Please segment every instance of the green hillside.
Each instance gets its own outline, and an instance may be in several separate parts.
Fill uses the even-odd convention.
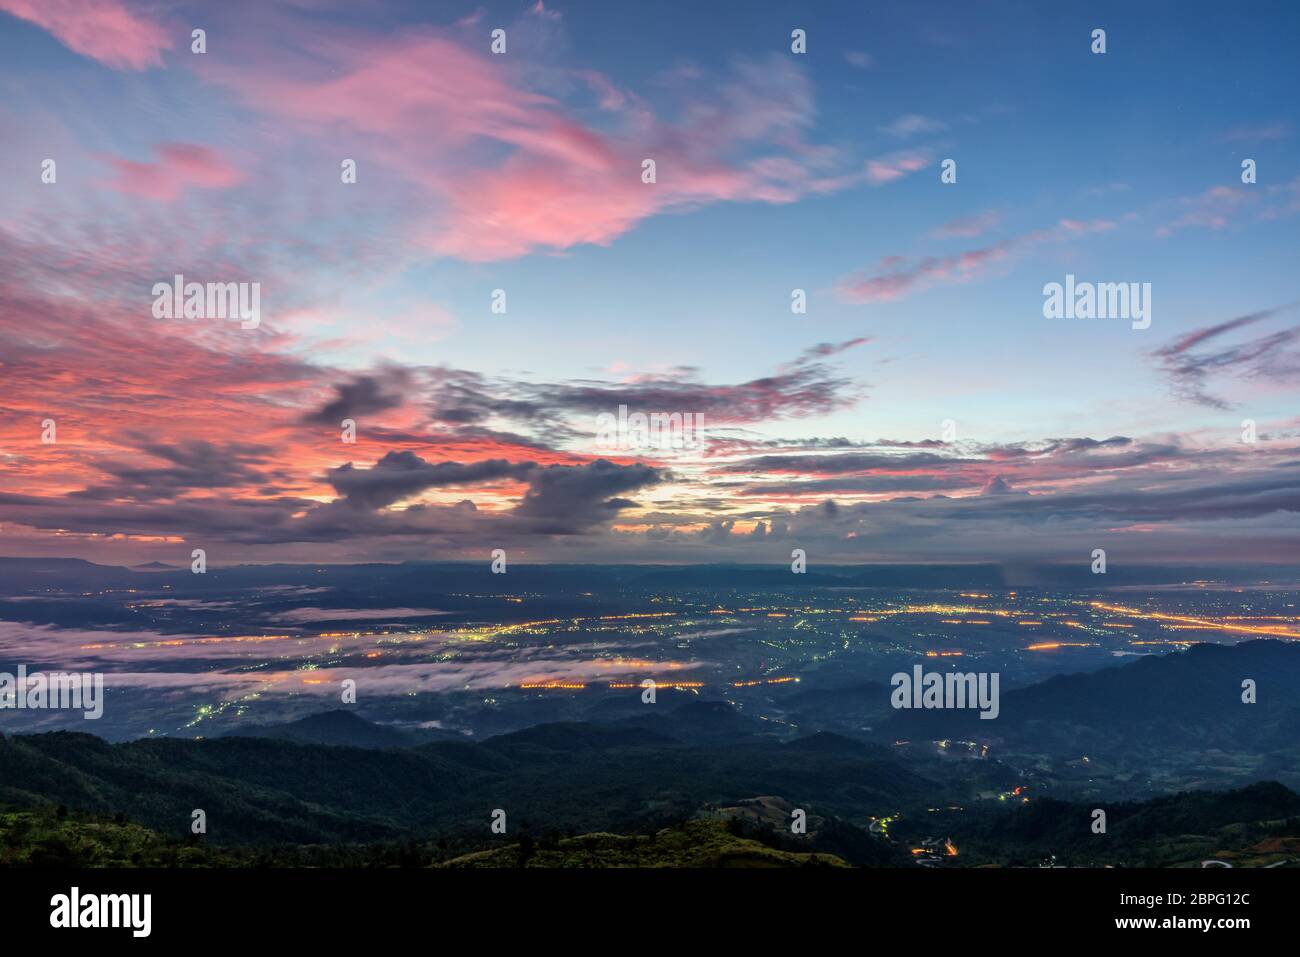
[[[659,867],[719,868],[848,867],[845,861],[833,855],[782,850],[770,847],[757,840],[735,835],[720,821],[697,820],[657,831],[652,835],[624,835],[609,833],[594,833],[548,842],[525,842],[457,857],[437,866],[456,868],[509,868],[520,867],[583,868]]]
[[[206,846],[166,838],[154,831],[122,818],[102,818],[48,806],[23,811],[0,811],[0,867],[209,867],[230,866],[238,862],[232,855]]]

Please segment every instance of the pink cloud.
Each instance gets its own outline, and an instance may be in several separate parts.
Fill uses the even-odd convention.
[[[545,7],[543,0],[538,0],[530,10],[532,14],[548,19],[559,20],[562,16],[560,12],[549,10]]]
[[[917,152],[899,152],[867,161],[866,177],[874,186],[890,182],[922,169],[927,165],[928,159],[924,154]]]
[[[927,257],[911,268],[899,268],[875,276],[854,278],[842,283],[839,288],[840,296],[847,301],[857,303],[898,300],[918,286],[939,282],[960,282],[979,277],[987,266],[1005,259],[1010,248],[1010,240],[996,245],[944,257]]]
[[[118,0],[0,0],[0,10],[44,28],[69,49],[117,69],[137,71],[162,65],[161,50],[172,48],[172,40],[160,25],[141,18],[131,12]]]
[[[932,232],[933,236],[940,239],[957,238],[975,238],[999,225],[1001,221],[1001,214],[995,210],[990,210],[977,215],[956,218],[935,228]]]
[[[897,300],[914,291],[939,283],[964,282],[983,278],[991,267],[1042,244],[1063,241],[1110,231],[1119,225],[1119,221],[1106,219],[1086,220],[1061,219],[1053,226],[986,246],[943,257],[925,257],[909,267],[907,258],[895,255],[886,257],[880,262],[874,275],[857,274],[841,281],[837,288],[838,295],[847,302],[866,303]]]
[[[808,78],[784,59],[735,64],[708,95],[691,94],[672,121],[655,115],[642,100],[589,70],[566,71],[543,89],[578,87],[596,93],[603,114],[598,126],[553,97],[524,88],[524,78],[535,78],[540,67],[507,63],[484,50],[475,52],[437,33],[424,30],[365,41],[322,33],[305,40],[307,55],[277,59],[274,71],[260,64],[210,62],[197,65],[209,79],[235,90],[253,109],[276,116],[302,133],[349,141],[364,133],[369,159],[397,172],[402,183],[416,191],[408,201],[419,213],[411,231],[417,243],[440,254],[473,261],[505,259],[540,250],[561,250],[583,243],[608,244],[647,216],[724,201],[791,202],[812,191],[825,191],[823,170],[836,160],[832,152],[806,143],[802,137],[814,114]],[[656,161],[656,183],[642,182],[643,160]]]
[[[192,144],[173,143],[156,146],[157,163],[139,162],[109,157],[109,161],[118,174],[109,185],[122,192],[167,201],[175,199],[188,187],[208,189],[221,189],[237,184],[242,178],[240,172],[209,148]]]
[[[1206,228],[1216,230],[1226,227],[1243,208],[1255,201],[1246,189],[1220,185],[1211,188],[1196,196],[1182,199],[1181,204],[1188,211],[1173,220],[1158,227],[1154,234],[1162,239],[1186,228]]]

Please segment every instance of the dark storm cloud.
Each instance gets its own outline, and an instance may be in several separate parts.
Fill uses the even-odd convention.
[[[539,387],[536,396],[549,407],[596,415],[603,412],[615,412],[620,404],[634,411],[677,411],[701,414],[711,423],[753,423],[823,414],[852,404],[856,398],[852,393],[850,380],[836,376],[820,363],[798,364],[777,374],[732,385],[713,385],[699,381],[694,370],[682,370],[680,376],[641,380],[627,385],[591,382],[581,382]]]
[[[533,530],[548,534],[569,534],[575,528],[582,528],[614,518],[618,512],[635,504],[619,495],[661,482],[667,475],[661,470],[640,464],[623,466],[601,459],[583,466],[551,466],[535,470],[529,477],[530,488],[511,514],[532,523]]]
[[[901,454],[854,450],[813,454],[761,455],[717,467],[715,472],[725,474],[810,475],[810,491],[818,491],[820,476],[881,475],[951,476],[959,472],[967,481],[946,477],[947,485],[934,484],[931,488],[955,488],[987,481],[993,468],[1016,468],[1027,478],[1047,480],[1132,468],[1179,459],[1187,453],[1179,446],[1168,443],[1139,443],[1127,437],[1117,436],[1102,440],[1086,438],[1050,439],[1028,445],[956,445],[952,454],[911,450],[915,446],[898,446],[909,450]],[[862,485],[860,491],[886,491],[885,483],[875,488],[869,483]],[[914,490],[924,490],[928,486],[919,482]],[[851,487],[842,483],[839,488],[848,492]],[[797,485],[782,486],[792,492]]]
[[[621,404],[636,412],[673,412],[702,414],[709,424],[754,423],[821,414],[851,405],[859,398],[849,379],[835,375],[822,359],[831,358],[867,340],[860,338],[840,343],[822,343],[804,352],[771,375],[729,385],[703,382],[694,368],[680,368],[669,374],[642,378],[629,383],[588,380],[548,383],[532,383],[516,379],[488,377],[463,370],[435,369],[428,395],[431,421],[452,427],[481,426],[492,418],[522,423],[553,442],[589,433],[568,424],[571,416],[596,416],[602,413],[615,413]]]
[[[1122,548],[1124,554],[1160,555],[1169,559],[1189,558],[1189,543],[1213,553],[1263,561],[1300,561],[1300,463],[1275,463],[1270,471],[1233,474],[1214,468],[1188,468],[1176,474],[1114,473],[1102,482],[1072,490],[1038,493],[1021,489],[1010,477],[994,474],[981,484],[979,494],[961,496],[897,497],[884,501],[843,503],[830,499],[793,509],[750,511],[745,517],[769,525],[763,537],[779,536],[826,561],[876,560],[883,555],[930,557],[938,550],[949,557],[1086,556],[1098,544]],[[699,531],[688,525],[658,525],[644,537],[668,548],[707,543],[716,554],[747,555],[753,538],[748,529],[736,527],[737,514],[728,525],[716,521]],[[642,517],[655,522],[655,512]]]
[[[885,448],[894,449],[944,449],[952,444],[938,439],[928,439],[913,441],[885,439],[866,441],[855,441],[842,436],[834,437],[766,438],[746,434],[747,429],[724,430],[711,437],[708,446],[708,455],[716,457],[749,454],[761,452],[827,452]]]
[[[439,368],[430,372],[432,382],[428,391],[428,405],[431,422],[450,426],[480,426],[493,417],[525,424],[545,433],[561,427],[555,412],[530,392],[536,387],[508,378],[493,378],[466,370]]]
[[[94,486],[72,493],[76,497],[98,499],[118,498],[167,499],[193,491],[253,486],[265,483],[277,473],[263,468],[274,459],[272,450],[268,446],[236,443],[218,444],[201,440],[193,440],[176,445],[147,441],[139,445],[139,453],[171,463],[165,466],[155,467],[112,461],[100,463],[97,468],[116,479],[112,484]]]
[[[979,480],[958,475],[948,476],[916,475],[873,475],[810,480],[798,482],[762,484],[745,486],[739,490],[739,494],[748,496],[781,495],[876,493],[938,491],[950,491],[979,485]]]
[[[334,398],[319,409],[304,417],[304,421],[328,424],[336,426],[345,418],[356,418],[360,416],[387,411],[401,406],[404,402],[402,391],[409,383],[409,372],[399,367],[391,367],[385,371],[383,379],[373,375],[362,375],[334,386],[336,394]]]
[[[990,458],[999,459],[1038,456],[1046,454],[1080,452],[1088,452],[1098,449],[1105,449],[1131,446],[1134,440],[1121,435],[1102,440],[1098,440],[1085,437],[1062,439],[1048,439],[1032,448],[1024,446],[992,446],[983,448],[983,454]]]
[[[1086,518],[1106,522],[1172,522],[1182,520],[1198,521],[1254,518],[1275,513],[1300,512],[1300,469],[1279,469],[1268,475],[1255,475],[1233,478],[1205,477],[1199,483],[1169,488],[1152,488],[1143,482],[1127,487],[1027,496],[1011,501],[982,500],[978,507],[967,510],[955,509],[949,517],[960,519],[974,519],[994,517],[1032,523],[1051,521],[1059,518],[1076,519]]]
[[[349,495],[326,504],[298,498],[218,500],[181,500],[163,505],[140,502],[69,502],[0,492],[0,522],[20,512],[26,525],[77,533],[181,536],[188,542],[222,541],[244,544],[279,544],[295,542],[332,542],[371,537],[439,536],[446,542],[482,542],[489,536],[520,541],[536,536],[581,534],[610,520],[635,503],[622,496],[665,480],[664,471],[639,464],[621,465],[602,460],[571,466],[538,466],[530,462],[428,463],[413,456],[391,453],[374,468],[338,470]],[[480,510],[469,500],[445,506],[419,505],[395,511],[383,506],[423,488],[490,481],[501,478],[526,480],[529,490],[509,510]]]
[[[357,469],[351,462],[329,471],[328,481],[348,504],[367,509],[379,509],[430,488],[458,485],[467,485],[503,478],[524,479],[536,469],[535,462],[514,463],[499,459],[487,460],[466,464],[451,462],[430,463],[409,451],[389,452],[369,469]]]
[[[859,473],[871,471],[886,472],[905,472],[917,469],[950,469],[978,462],[976,458],[949,457],[927,452],[898,455],[850,452],[830,455],[771,455],[759,456],[721,467],[717,471],[729,473],[769,473],[822,475]]]
[[[595,430],[594,419],[602,413],[616,414],[621,404],[633,412],[693,413],[703,415],[709,427],[813,416],[853,405],[861,394],[849,379],[834,374],[827,361],[868,340],[861,337],[841,342],[819,343],[768,375],[734,384],[718,384],[702,381],[696,368],[683,368],[629,382],[586,380],[536,383],[517,376],[494,376],[452,367],[390,368],[334,385],[335,398],[304,417],[305,421],[336,425],[344,418],[377,414],[404,406],[408,399],[426,409],[429,427],[461,439],[485,438],[549,449],[577,440],[590,439]]]

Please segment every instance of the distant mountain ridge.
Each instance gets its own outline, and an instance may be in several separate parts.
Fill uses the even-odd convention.
[[[1243,729],[1252,734],[1271,734],[1295,727],[1300,717],[1300,642],[1260,638],[1235,645],[1196,644],[1181,652],[1146,656],[1122,664],[1089,672],[1054,676],[1034,685],[1001,693],[999,717],[987,722],[976,711],[957,709],[897,709],[884,725],[885,733],[952,734],[977,731],[985,735],[1004,735],[1034,722],[1065,722],[1116,732],[1131,731],[1136,724],[1160,724],[1176,736],[1213,734],[1212,725]],[[1242,702],[1243,680],[1255,681],[1257,701],[1253,705]]]
[[[419,736],[365,720],[353,712],[338,709],[279,724],[242,726],[225,733],[221,737],[234,737],[273,738],[301,743],[368,748],[409,747],[419,744],[423,739]]]
[[[433,828],[478,832],[493,807],[507,807],[522,819],[583,831],[652,827],[692,814],[701,806],[744,799],[781,781],[802,798],[833,812],[868,807],[884,812],[903,802],[920,804],[946,787],[904,766],[885,748],[846,740],[840,749],[752,737],[717,743],[687,743],[631,721],[604,726],[572,723],[542,725],[479,742],[440,741],[413,747],[360,747],[296,742],[275,737],[225,737],[199,740],[145,739],[116,745],[75,731],[15,736],[0,739],[0,802],[26,807],[51,802],[98,813],[120,813],[167,834],[184,833],[192,808],[205,808],[210,824],[210,840],[221,843],[370,841],[401,838]],[[291,724],[289,732],[315,734],[323,728],[378,741],[361,721],[335,716]]]
[[[1112,569],[1101,583],[1086,564],[948,563],[811,565],[804,575],[792,575],[786,561],[766,565],[734,564],[635,565],[550,563],[546,564],[510,564],[512,583],[580,592],[591,590],[593,584],[636,588],[779,588],[783,590],[817,587],[958,588],[1070,588],[1094,591],[1118,586],[1176,584],[1195,580],[1244,584],[1266,579],[1296,587],[1300,582],[1294,566],[1258,566],[1227,568],[1195,565],[1136,565]],[[258,584],[270,579],[319,583],[358,577],[370,581],[397,584],[412,577],[454,590],[482,580],[484,562],[405,562],[398,563],[209,565],[206,581]],[[62,578],[70,584],[126,583],[142,573],[189,575],[188,564],[156,561],[134,566],[103,565],[77,558],[0,557],[0,580],[16,588]]]
[[[1056,676],[1036,684],[1000,694],[1000,714],[995,720],[982,720],[975,709],[896,709],[875,731],[881,740],[971,740],[989,743],[999,757],[1021,766],[1051,764],[1053,775],[1081,789],[1130,786],[1140,794],[1185,787],[1223,788],[1269,778],[1300,789],[1300,643],[1265,638],[1236,645],[1197,644],[1182,652],[1149,656],[1092,672]],[[1256,703],[1243,702],[1243,681],[1254,681]]]

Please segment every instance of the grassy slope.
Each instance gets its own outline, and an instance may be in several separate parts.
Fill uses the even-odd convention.
[[[660,830],[653,836],[597,833],[561,839],[550,846],[533,845],[523,865],[530,867],[571,868],[645,867],[732,868],[776,868],[813,866],[848,867],[844,861],[833,855],[792,852],[771,848],[754,840],[732,835],[723,822],[699,820]],[[438,866],[457,868],[512,868],[521,864],[521,845],[513,845],[457,857]]]

